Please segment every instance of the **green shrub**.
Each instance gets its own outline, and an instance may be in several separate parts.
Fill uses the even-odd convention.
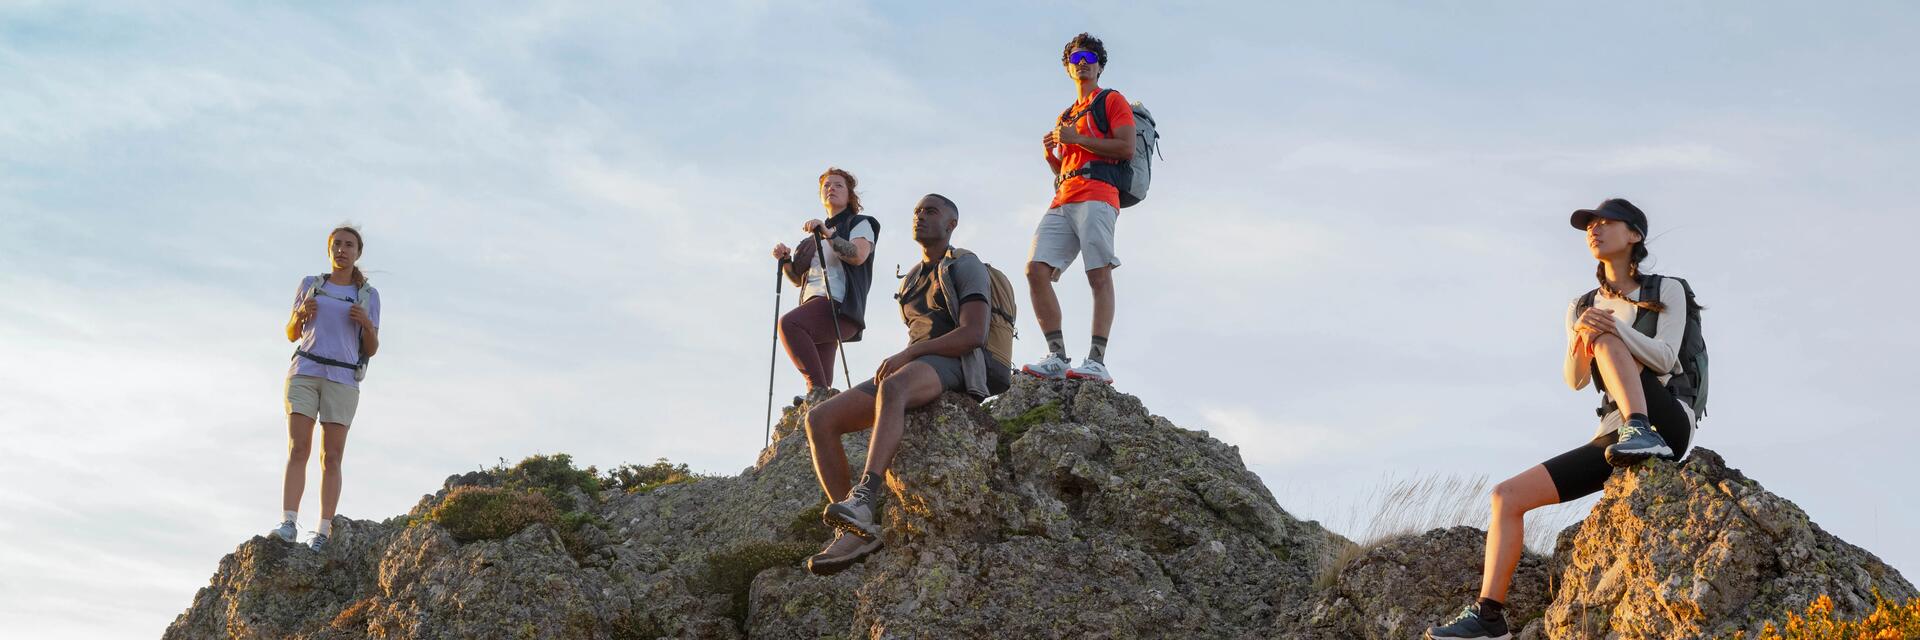
[[[464,486],[456,488],[438,505],[424,517],[425,521],[438,522],[459,542],[499,539],[513,535],[534,522],[556,526],[561,515],[544,493],[491,487]]]
[[[833,536],[834,529],[828,526],[822,519],[822,513],[828,506],[827,500],[823,497],[818,503],[795,514],[788,524],[786,532],[789,538],[801,542],[813,542],[827,540]]]
[[[1057,422],[1062,419],[1062,411],[1060,405],[1057,401],[1052,401],[1032,407],[1020,415],[1000,422],[1001,432],[1007,436],[1006,441],[1016,440],[1032,427],[1039,424]]]
[[[699,478],[684,464],[674,465],[664,458],[658,458],[654,464],[644,466],[632,464],[626,464],[608,471],[604,482],[606,486],[628,493],[638,493],[650,491],[659,487],[678,483],[695,481]]]
[[[585,470],[574,468],[570,454],[561,453],[552,455],[537,454],[526,458],[512,467],[506,467],[503,459],[500,465],[491,471],[498,478],[503,488],[534,490],[544,493],[558,506],[569,511],[581,506],[576,504],[567,489],[577,488],[589,496],[595,496],[601,489],[601,483],[596,470],[590,466]]]
[[[803,560],[817,551],[821,543],[760,541],[741,544],[726,550],[709,555],[698,580],[701,590],[711,593],[723,593],[731,596],[729,616],[744,627],[748,609],[748,599],[752,581],[763,570],[781,566],[796,566]]]

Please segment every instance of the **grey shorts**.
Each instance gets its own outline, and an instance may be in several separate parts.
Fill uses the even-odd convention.
[[[1049,210],[1042,218],[1034,234],[1029,261],[1046,263],[1056,269],[1053,278],[1057,281],[1062,271],[1072,264],[1077,256],[1084,254],[1086,270],[1122,264],[1114,252],[1115,230],[1118,213],[1117,209],[1102,201],[1084,201],[1065,204]]]
[[[288,377],[285,391],[287,413],[311,417],[324,424],[352,425],[357,408],[360,390],[342,383],[314,376],[297,375]]]
[[[928,365],[938,374],[943,390],[965,393],[966,388],[961,360],[952,357],[933,355],[918,357],[914,360]],[[997,363],[995,357],[987,356],[987,382],[990,393],[997,395],[1006,391],[1011,385],[1012,373],[1009,365]],[[878,391],[877,385],[871,378],[855,386],[855,389],[871,396],[877,397]]]

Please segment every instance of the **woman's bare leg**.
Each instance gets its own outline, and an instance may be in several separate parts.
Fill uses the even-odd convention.
[[[1647,403],[1641,381],[1641,366],[1631,353],[1622,338],[1608,333],[1594,342],[1594,360],[1607,390],[1614,401],[1621,409],[1623,416],[1638,413],[1644,415],[1647,411]]]
[[[1491,498],[1491,511],[1484,561],[1481,597],[1505,603],[1511,579],[1523,552],[1525,540],[1524,515],[1533,509],[1559,502],[1558,491],[1544,465],[1535,465],[1495,486]]]
[[[349,426],[335,423],[323,423],[323,449],[322,454],[323,480],[320,518],[322,522],[330,521],[335,514],[342,487],[342,464]]]
[[[288,416],[288,455],[283,482],[283,511],[297,511],[304,492],[306,464],[311,454],[311,441],[315,418],[292,412]]]

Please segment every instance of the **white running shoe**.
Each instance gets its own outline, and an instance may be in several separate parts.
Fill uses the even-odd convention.
[[[1023,366],[1022,371],[1030,375],[1044,379],[1055,380],[1064,379],[1069,373],[1070,359],[1058,354],[1049,354],[1046,358],[1037,363]]]
[[[1088,360],[1077,366],[1073,367],[1066,372],[1066,377],[1071,379],[1088,380],[1109,384],[1113,382],[1112,377],[1103,363],[1098,361]]]
[[[277,537],[289,543],[297,542],[298,530],[294,521],[289,520],[283,522],[275,529],[270,532],[270,536]]]

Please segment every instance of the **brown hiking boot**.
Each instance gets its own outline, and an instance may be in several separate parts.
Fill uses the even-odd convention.
[[[860,561],[881,547],[881,542],[877,537],[869,539],[846,531],[836,531],[835,538],[819,553],[808,558],[806,564],[808,571],[816,575],[826,576],[835,574]]]

